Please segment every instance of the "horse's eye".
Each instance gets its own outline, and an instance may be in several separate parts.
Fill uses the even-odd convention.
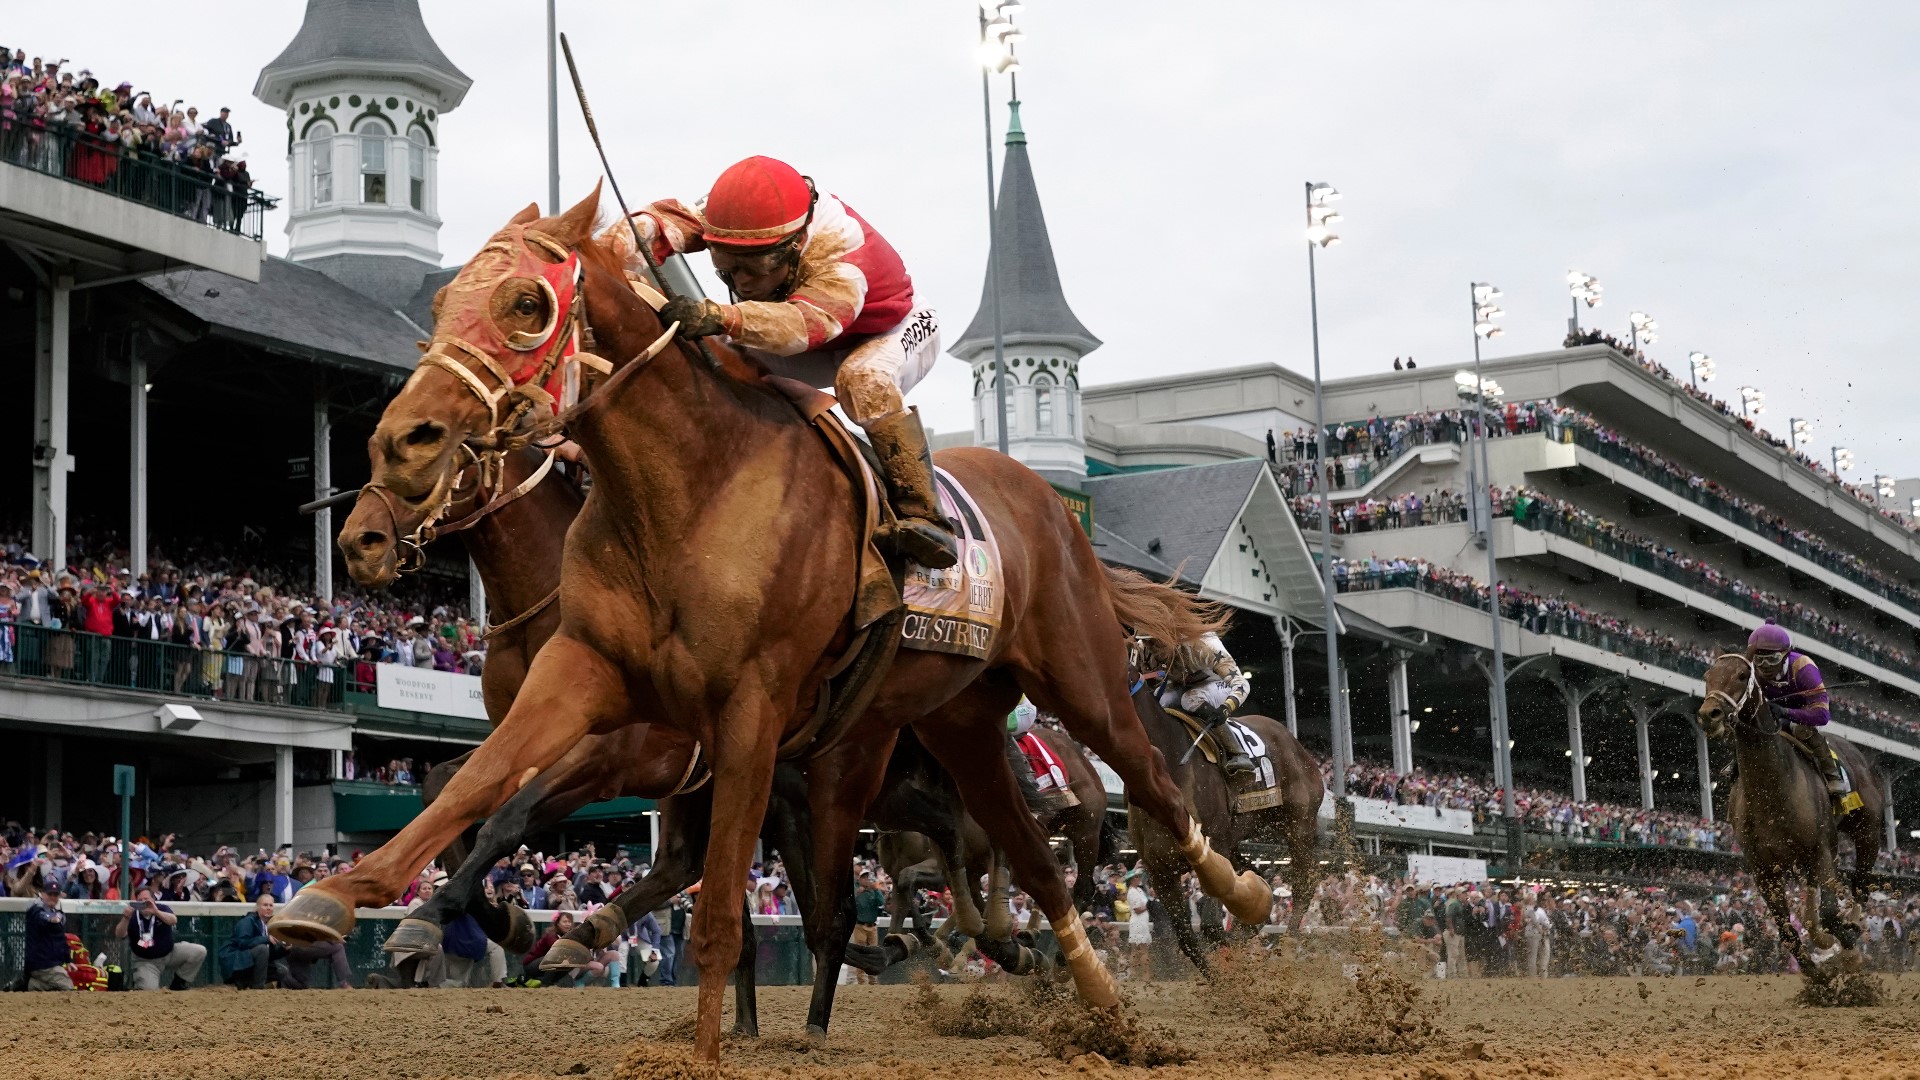
[[[516,310],[519,314],[532,316],[539,311],[539,301],[533,296],[523,296],[516,302]]]

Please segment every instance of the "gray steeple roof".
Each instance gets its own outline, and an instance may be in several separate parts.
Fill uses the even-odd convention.
[[[1073,314],[1063,293],[1020,122],[1018,101],[1010,102],[1010,118],[995,217],[995,235],[1000,286],[1000,320],[1003,340],[1007,345],[1048,344],[1068,346],[1084,356],[1102,344]],[[992,277],[989,273],[975,318],[949,351],[962,358],[993,349]]]
[[[417,0],[308,0],[301,29],[281,54],[262,69],[256,81],[255,96],[273,105],[286,106],[297,83],[338,73],[391,74],[415,79],[442,95],[444,109],[452,109],[463,97],[472,81],[445,56],[425,26]]]

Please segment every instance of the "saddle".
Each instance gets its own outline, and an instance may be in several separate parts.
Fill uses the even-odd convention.
[[[1249,728],[1230,718],[1227,722],[1239,736],[1255,766],[1251,775],[1241,779],[1227,778],[1235,796],[1235,810],[1242,813],[1272,808],[1280,804],[1281,798],[1272,758],[1263,740]],[[1203,722],[1181,709],[1165,708],[1166,714],[1178,720],[1198,742],[1198,748],[1207,761],[1226,774],[1220,763],[1226,755],[1233,752],[1232,748],[1222,744],[1222,735],[1216,730],[1208,731]]]
[[[1844,759],[1829,744],[1826,749],[1831,756],[1843,784],[1848,790],[1844,796],[1835,797],[1831,800],[1833,813],[1836,818],[1842,818],[1865,807],[1863,799],[1853,782],[1850,771]],[[1811,747],[1783,730],[1778,735],[1818,770],[1822,765]],[[1737,759],[1731,776],[1737,777]]]

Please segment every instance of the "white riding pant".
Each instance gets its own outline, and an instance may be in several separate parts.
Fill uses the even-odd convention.
[[[850,420],[863,428],[905,412],[904,395],[925,378],[941,350],[938,316],[932,308],[922,307],[910,312],[899,324],[885,331],[861,337],[847,347],[782,357],[751,349],[752,354],[776,374],[819,386],[832,385],[842,408]]]
[[[1223,707],[1232,697],[1234,688],[1224,680],[1216,680],[1202,685],[1188,688],[1166,687],[1161,694],[1162,707],[1177,707],[1190,712],[1204,706]]]

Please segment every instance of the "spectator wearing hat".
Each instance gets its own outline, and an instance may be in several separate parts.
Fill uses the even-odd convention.
[[[167,904],[158,901],[151,885],[143,884],[134,890],[134,898],[114,928],[115,937],[129,939],[132,958],[130,985],[133,990],[158,990],[164,982],[170,990],[190,990],[208,954],[206,947],[197,943],[174,940],[177,918]]]
[[[31,991],[51,991],[74,990],[74,985],[65,968],[70,956],[66,925],[60,906],[59,888],[50,875],[42,874],[36,897],[25,913],[27,926],[24,963],[27,974],[27,989]]]

